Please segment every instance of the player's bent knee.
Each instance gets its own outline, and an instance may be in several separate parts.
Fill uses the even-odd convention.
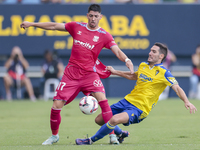
[[[120,120],[116,117],[113,116],[109,121],[110,124],[114,126],[118,124],[120,124]]]
[[[65,101],[58,100],[54,100],[53,103],[53,104],[52,108],[55,109],[60,109],[64,106],[65,102]]]
[[[118,124],[128,123],[129,119],[129,117],[127,113],[128,112],[122,112],[124,113],[120,113],[113,116],[112,117],[109,122],[110,124],[114,126]]]

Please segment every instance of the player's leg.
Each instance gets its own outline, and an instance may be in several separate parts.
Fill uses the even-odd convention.
[[[52,136],[47,139],[47,140],[42,143],[42,145],[52,145],[54,143],[58,142],[59,138],[58,131],[59,131],[59,127],[61,120],[61,116],[60,114],[61,110],[65,103],[65,101],[55,100],[53,101],[53,105],[51,109],[50,120],[50,125],[52,133]]]
[[[123,103],[124,99],[122,99],[122,100],[114,104],[113,104],[110,106],[113,113],[113,115],[121,113],[127,108],[125,107],[124,107]],[[114,129],[114,133],[118,136],[117,137],[118,140],[120,144],[126,136],[127,138],[130,133],[128,131],[124,131],[120,128],[119,127],[117,124]],[[99,125],[101,126],[106,123],[104,121],[102,115],[103,114],[99,114],[95,119],[95,122]],[[110,141],[112,141],[112,134],[110,137]],[[126,103],[126,100],[125,101]]]
[[[52,135],[57,135],[59,130],[59,126],[61,121],[61,116],[60,114],[61,110],[63,107],[65,103],[65,101],[55,100],[53,101],[53,105],[51,109],[50,122],[51,127]]]
[[[111,123],[109,124],[116,124],[114,130],[114,133],[117,135],[119,143],[122,143],[124,140],[124,138],[128,137],[130,133],[127,131],[123,131],[117,124],[125,124],[129,122],[129,116],[127,112],[123,112],[118,114],[117,114],[113,116],[109,122]]]
[[[123,122],[122,124],[126,126],[130,126],[128,125],[133,124],[141,122],[141,121],[148,115],[127,101],[128,100],[122,99],[122,100],[115,104],[111,105],[111,109],[113,110],[113,114],[115,114],[117,112],[118,108],[119,110],[122,109],[121,111],[123,111],[122,113],[114,115],[116,120],[111,120],[114,125],[113,121],[114,122],[118,122],[117,118],[122,118],[118,115],[125,113],[124,117],[126,117],[129,119],[119,122]],[[115,133],[118,137],[119,144],[120,142],[121,144],[124,140],[124,138],[128,137],[130,133],[128,131],[124,131],[122,130],[117,126],[115,126],[115,130],[114,128]]]
[[[113,135],[113,131],[112,134],[109,135],[111,145],[113,142],[112,141],[114,140],[116,144],[119,144],[119,141],[117,136],[116,135],[119,135],[123,132],[125,131],[122,131],[122,128],[121,130],[117,124],[114,129],[114,133],[116,134],[114,137]],[[103,119],[102,114],[100,114],[95,118],[95,122],[99,125],[101,126],[105,124],[104,120]],[[118,142],[115,141],[118,140]]]
[[[81,89],[84,94],[86,95],[90,95],[90,94],[96,98],[98,102],[100,107],[101,107],[102,115],[104,122],[108,122],[112,116],[112,112],[108,103],[108,101],[105,95],[105,90],[103,85],[100,79],[98,74],[94,72],[89,74],[88,74],[83,78],[86,80],[81,80],[82,89]],[[112,139],[114,145],[119,143],[115,134],[112,132],[113,133],[109,133],[114,135]]]
[[[105,94],[105,90],[103,85],[100,79],[98,74],[94,72],[89,74],[88,74],[83,78],[86,80],[81,80],[82,90],[81,88],[82,92],[86,95],[88,95],[90,94],[96,98],[102,111],[102,116],[105,123],[107,123],[110,119],[112,116],[112,112],[108,103],[108,101]]]
[[[68,104],[72,101],[74,100],[74,99],[78,94],[80,90],[79,88],[78,90],[78,85],[79,83],[77,81],[68,79],[66,76],[63,76],[63,77],[56,90],[56,96],[54,96],[54,100],[52,108],[51,107],[50,123],[52,134],[52,136],[44,142],[43,141],[42,145],[50,145],[57,142],[59,139],[58,133],[61,120],[61,116],[60,113],[63,106]]]
[[[138,123],[143,120],[146,115],[144,115],[143,111],[140,110],[133,105],[128,102],[127,100],[123,99],[118,102],[110,106],[114,116],[113,116],[111,121],[115,122],[119,122],[116,120],[122,117],[118,117],[118,113],[119,114],[127,113],[127,115],[124,115],[124,122],[122,119],[120,122],[127,126],[131,124]],[[123,131],[122,128],[121,130],[117,124],[114,129],[115,134],[119,137],[118,138],[119,143],[122,143],[124,140],[124,138],[128,137],[130,133],[127,131]],[[104,123],[103,119],[101,114],[100,114],[96,117],[95,122],[99,125],[103,125]],[[126,119],[127,116],[130,119]],[[116,118],[115,120],[115,116]]]
[[[108,103],[108,100],[106,98],[105,93],[99,92],[95,92],[97,93],[92,93],[92,94],[98,101],[102,111],[101,115],[103,119],[103,121],[107,123],[111,118],[113,116],[112,111]],[[114,130],[111,130],[110,134],[109,132],[110,136],[109,134],[110,138],[110,144],[119,144],[119,143],[115,134],[114,135]]]
[[[113,115],[112,112],[112,111],[108,103],[108,101],[105,95],[105,93],[99,92],[93,92],[92,94],[97,100],[101,108],[102,112],[102,117],[105,123],[107,123]]]
[[[92,73],[87,74],[84,76],[84,80],[81,80],[80,83],[82,85],[81,90],[85,95],[90,95],[90,94],[96,98],[98,102],[100,107],[101,107],[103,119],[106,124],[110,119],[112,116],[112,112],[108,103],[108,101],[105,94],[105,89],[102,82],[101,81],[98,74],[94,72],[90,72]]]
[[[123,131],[117,124],[114,129],[114,132],[117,136],[117,138],[120,144],[121,143],[123,142],[125,137],[129,137],[128,136],[130,133],[127,131]],[[101,126],[105,124],[105,123],[102,117],[102,114],[100,114],[95,118],[95,122],[99,125]],[[111,108],[112,110],[112,107]]]
[[[102,115],[100,112],[100,115],[99,113],[95,119],[95,123],[99,125],[100,126],[101,126],[106,123],[104,121]]]
[[[128,114],[126,112],[122,112],[122,113],[115,114],[110,120],[109,122],[111,126],[115,126],[114,130],[113,130],[115,134],[116,134],[118,138],[117,138],[119,143],[122,143],[125,137],[129,137],[128,136],[130,133],[128,131],[124,131],[120,128],[119,127],[117,124],[121,124],[126,123],[128,122],[129,118]],[[101,115],[100,115],[94,120],[99,123],[99,124],[103,122],[100,122]],[[113,134],[112,134],[108,137],[110,137],[110,141],[112,141],[112,138]],[[103,130],[105,130],[104,128]],[[97,135],[98,137],[98,134]],[[111,143],[112,145],[112,142]]]
[[[101,127],[96,133],[95,135],[87,139],[76,139],[76,144],[79,145],[89,145],[98,140],[101,139],[108,134],[113,131],[115,127],[117,124],[126,123],[128,122],[129,118],[128,114],[126,112],[122,112],[124,113],[117,114],[111,117],[110,121],[103,125]]]

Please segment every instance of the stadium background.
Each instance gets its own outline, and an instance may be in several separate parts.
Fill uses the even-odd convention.
[[[147,59],[150,47],[157,41],[165,43],[168,45],[169,49],[173,51],[177,57],[177,61],[173,64],[172,71],[181,86],[188,95],[189,87],[189,77],[191,74],[191,56],[195,51],[196,46],[200,43],[200,21],[198,17],[200,14],[200,5],[198,4],[145,4],[102,4],[102,12],[104,16],[99,25],[111,33],[120,47],[132,60],[136,69],[141,61],[146,61]],[[0,5],[0,65],[1,69],[0,74],[0,88],[1,98],[5,97],[5,91],[2,77],[5,72],[3,65],[10,54],[13,46],[17,45],[21,48],[25,57],[28,61],[30,65],[30,69],[28,70],[28,74],[32,81],[33,87],[39,87],[39,80],[41,76],[40,67],[43,61],[43,54],[46,48],[55,49],[66,66],[70,56],[72,41],[71,37],[67,34],[31,28],[25,31],[18,27],[23,20],[40,22],[53,21],[58,22],[81,21],[87,21],[86,15],[89,4],[73,5],[74,4],[60,5],[40,5]],[[103,80],[106,91],[108,97],[122,97],[128,93],[134,86],[135,82],[129,81],[125,79],[117,77],[112,77]],[[112,65],[117,69],[127,70],[124,63],[119,61],[111,51],[105,49],[101,52],[99,57],[102,62],[107,65]],[[174,92],[170,91],[170,97],[174,97],[176,96]]]

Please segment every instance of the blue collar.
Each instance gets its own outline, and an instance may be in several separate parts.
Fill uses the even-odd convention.
[[[160,66],[164,64],[162,63],[158,64],[154,64],[154,66]],[[148,63],[147,63],[148,65],[150,64]]]

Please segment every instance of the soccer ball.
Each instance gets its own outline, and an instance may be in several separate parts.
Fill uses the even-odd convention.
[[[85,96],[82,98],[81,99],[79,103],[79,107],[82,112],[87,115],[90,115],[96,112],[98,108],[98,103],[96,99],[97,98],[95,98],[92,96]]]

